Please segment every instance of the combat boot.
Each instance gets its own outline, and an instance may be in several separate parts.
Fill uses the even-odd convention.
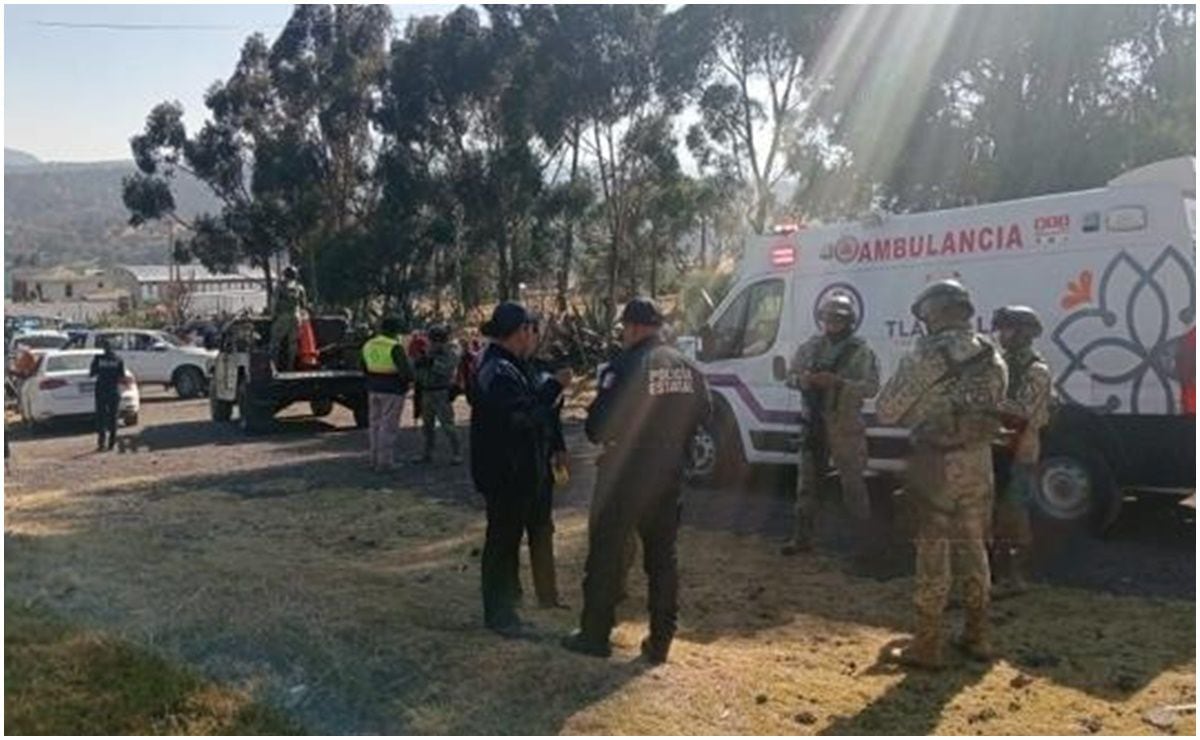
[[[785,556],[793,556],[799,553],[813,552],[812,532],[813,526],[811,517],[801,516],[797,518],[793,536],[781,549],[781,554]]]
[[[918,616],[917,628],[913,639],[896,657],[897,661],[903,665],[923,669],[937,671],[945,666],[942,651],[941,622],[941,615],[925,613]]]
[[[994,656],[994,651],[990,637],[990,625],[986,608],[967,608],[963,636],[957,645],[971,657],[979,661],[990,662]]]

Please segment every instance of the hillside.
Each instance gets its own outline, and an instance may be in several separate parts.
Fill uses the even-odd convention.
[[[128,214],[121,200],[121,183],[123,177],[135,171],[132,161],[88,163],[42,163],[22,152],[6,149],[4,208],[5,262],[11,266],[22,264],[54,265],[73,261],[160,263],[166,260],[166,227],[160,223],[133,230],[128,224]],[[177,182],[176,195],[180,213],[186,217],[217,208],[216,201],[198,181],[187,177]]]
[[[35,156],[29,153],[19,150],[5,147],[4,152],[4,169],[34,166],[41,164],[40,160]]]

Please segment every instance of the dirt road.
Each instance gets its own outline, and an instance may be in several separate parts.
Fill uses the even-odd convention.
[[[622,605],[616,657],[608,663],[564,654],[555,639],[574,622],[575,612],[526,611],[546,635],[533,642],[507,643],[479,630],[478,555],[484,521],[465,469],[439,462],[380,477],[366,470],[365,437],[340,408],[324,421],[293,415],[267,436],[250,439],[208,420],[206,404],[150,394],[144,401],[141,427],[125,431],[120,450],[98,455],[87,427],[64,427],[36,438],[13,434],[14,468],[5,485],[6,598],[46,607],[78,623],[107,630],[194,665],[213,677],[244,688],[317,732],[722,733],[1150,733],[1166,729],[1146,722],[1147,711],[1194,702],[1194,524],[1189,511],[1150,502],[1134,505],[1108,541],[1054,532],[1042,558],[1041,586],[1029,596],[995,606],[1000,661],[989,667],[963,663],[939,676],[907,675],[879,661],[879,654],[908,631],[910,577],[878,582],[848,577],[840,567],[837,517],[827,518],[823,539],[829,554],[782,560],[774,551],[790,520],[790,494],[768,474],[745,488],[689,491],[681,543],[683,627],[670,664],[652,670],[633,658],[645,625],[641,598]],[[573,476],[557,510],[560,586],[577,607],[594,454],[572,426]],[[1194,732],[1194,713],[1170,711],[1175,732]],[[420,440],[406,415],[402,450],[415,454]]]

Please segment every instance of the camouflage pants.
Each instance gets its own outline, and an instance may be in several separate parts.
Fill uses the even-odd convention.
[[[914,602],[919,613],[940,614],[945,608],[953,579],[957,577],[961,585],[965,607],[970,610],[985,610],[989,602],[990,574],[987,553],[987,541],[990,530],[993,501],[993,478],[990,449],[984,444],[952,452],[917,454],[910,462],[908,487],[918,506],[918,529],[916,543],[916,572]]]
[[[1005,490],[997,492],[994,510],[994,521],[992,537],[996,551],[1008,552],[1014,549],[1029,549],[1033,543],[1033,538],[1029,507],[1029,496],[1028,491],[1033,474],[1032,466],[1027,464],[1013,464],[1009,472],[1009,479]]]
[[[865,430],[846,430],[829,433],[828,444],[834,468],[838,471],[843,505],[856,520],[870,519],[870,501],[868,491],[863,475],[867,460]],[[820,475],[825,467],[825,461],[819,460],[809,447],[802,446],[795,509],[795,542],[810,542],[815,519],[820,507]]]
[[[449,396],[449,390],[440,390],[424,390],[422,394],[422,406],[421,411],[426,455],[431,455],[435,444],[436,426],[440,426],[449,443],[453,454],[459,454],[459,441],[456,429],[453,409]]]
[[[277,369],[283,372],[294,370],[298,349],[299,315],[278,315],[271,324],[270,337],[270,352],[272,360],[276,362]]]

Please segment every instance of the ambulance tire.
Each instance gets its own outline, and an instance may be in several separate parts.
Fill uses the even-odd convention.
[[[739,433],[731,412],[725,403],[717,400],[710,418],[702,424],[693,440],[686,476],[693,484],[706,487],[722,487],[735,482],[745,470],[745,460]]]
[[[1042,518],[1086,527],[1097,536],[1103,535],[1114,523],[1120,512],[1122,497],[1111,469],[1105,459],[1087,446],[1067,440],[1057,441],[1044,451],[1035,470],[1032,491],[1034,512]]]

